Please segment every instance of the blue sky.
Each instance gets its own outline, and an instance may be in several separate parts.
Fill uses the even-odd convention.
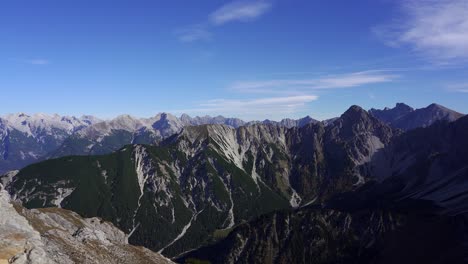
[[[435,102],[468,114],[468,3],[464,0],[370,0],[366,1],[318,0],[211,1],[153,0],[112,1],[16,0],[0,2],[0,89],[2,97],[0,113],[39,112],[73,115],[90,114],[106,118],[125,113],[145,117],[164,111],[179,114],[236,116],[246,119],[277,119],[309,115],[320,120],[338,115],[355,103],[365,108],[392,106],[397,102],[404,102],[416,108]]]

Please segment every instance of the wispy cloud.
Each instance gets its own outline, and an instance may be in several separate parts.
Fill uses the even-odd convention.
[[[301,92],[313,90],[330,89],[345,88],[361,86],[371,84],[390,82],[396,79],[399,76],[382,71],[366,71],[360,72],[346,74],[326,76],[308,79],[286,79],[259,81],[247,81],[237,82],[230,86],[230,89],[238,91],[254,93],[270,93],[286,91],[290,92]]]
[[[297,95],[295,96],[271,97],[248,99],[217,99],[201,102],[194,108],[174,111],[181,113],[202,114],[211,113],[227,115],[250,119],[264,119],[268,118],[273,119],[278,119],[298,112],[304,109],[308,103],[312,102],[318,99],[318,96],[314,95]]]
[[[208,31],[204,25],[199,24],[197,25],[193,25],[177,30],[175,33],[179,40],[183,42],[191,42],[201,40],[207,41],[211,39],[212,34]]]
[[[212,36],[211,32],[212,28],[221,26],[227,23],[236,21],[239,22],[247,22],[255,20],[269,11],[272,6],[271,2],[264,0],[259,0],[255,1],[235,1],[222,6],[210,14],[205,22],[197,24],[190,25],[184,28],[177,30],[175,33],[179,40],[183,42],[192,42],[202,40],[210,40]]]
[[[452,63],[456,60],[468,60],[468,2],[465,0],[404,0],[402,4],[403,17],[390,24],[378,26],[374,30],[377,35],[383,38],[386,43],[392,46],[408,46],[428,59],[438,63]]]
[[[50,61],[45,59],[32,59],[30,60],[25,60],[24,62],[29,64],[36,65],[45,65],[50,64]]]
[[[468,93],[468,81],[467,83],[463,83],[453,84],[447,85],[447,89],[450,91],[465,93]]]
[[[238,21],[242,22],[251,21],[261,16],[271,9],[271,3],[264,1],[239,1],[235,2],[229,3],[225,5],[213,12],[210,16],[210,20],[213,24],[217,25],[221,25],[233,21]]]
[[[251,97],[246,99],[218,99],[195,103],[193,108],[175,111],[179,113],[202,114],[211,113],[232,116],[237,116],[248,120],[255,119],[274,119],[278,120],[285,117],[294,117],[310,111],[311,103],[319,99],[317,94],[320,90],[327,89],[334,89],[356,87],[371,84],[390,82],[399,77],[390,71],[382,70],[370,70],[359,72],[336,75],[318,76],[314,78],[304,79],[282,79],[255,81],[246,81],[236,82],[229,86],[228,90],[244,97]],[[369,95],[370,98],[375,98],[373,95]]]

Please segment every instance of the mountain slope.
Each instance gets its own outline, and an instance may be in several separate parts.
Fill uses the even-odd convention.
[[[418,109],[414,109],[402,103],[397,103],[395,107],[390,109],[386,108],[382,110],[372,109],[368,111],[370,113],[384,122],[389,124],[393,127],[402,129],[403,130],[409,130],[420,127],[425,127],[429,126],[437,121],[445,121],[452,122],[463,116],[463,114],[457,112],[437,104],[432,104],[424,108]]]
[[[224,239],[214,244],[200,248],[177,259],[178,263],[203,263],[208,261],[214,263],[371,263],[466,263],[468,256],[466,216],[429,215],[425,212],[418,212],[419,207],[428,207],[422,201],[420,206],[417,200],[399,204],[404,208],[368,207],[357,210],[334,209],[317,206],[310,206],[293,211],[280,211],[265,215],[250,222],[239,225]],[[347,199],[354,198],[347,195]]]
[[[84,116],[80,118],[55,115],[36,114],[31,116],[22,113],[18,114],[11,114],[0,118],[0,174],[9,170],[18,169],[26,165],[42,160],[47,153],[56,149],[64,142],[64,140],[74,133],[87,127],[99,121],[99,120],[91,116]]]
[[[373,172],[382,184],[393,191],[393,195],[398,195],[401,199],[406,198],[427,200],[433,202],[444,209],[444,213],[452,215],[468,212],[468,207],[466,201],[468,201],[468,154],[468,141],[466,134],[468,127],[468,115],[450,123],[437,123],[429,127],[412,130],[395,139],[384,149],[372,158]]]
[[[437,123],[429,127],[416,129],[395,137],[383,148],[378,151],[366,165],[376,182],[370,182],[354,191],[337,194],[322,205],[304,207],[299,209],[272,213],[238,226],[224,239],[217,243],[191,252],[178,260],[189,263],[199,260],[208,260],[215,263],[466,263],[468,259],[468,230],[466,226],[468,218],[468,141],[465,134],[468,129],[468,116],[451,123]]]
[[[178,132],[182,129],[183,125],[176,117],[166,113],[162,113],[150,118],[137,118],[127,115],[122,115],[110,120],[97,123],[82,130],[68,138],[64,142],[61,146],[50,154],[49,157],[60,157],[68,155],[81,155],[104,154],[110,153],[119,149],[125,145],[135,143],[150,144],[154,144],[169,136]]]
[[[97,218],[85,219],[70,211],[57,208],[51,208],[28,210],[17,204],[11,202],[8,193],[0,189],[0,263],[33,263],[42,264],[65,263],[172,263],[172,262],[158,254],[144,248],[129,245],[125,234],[109,223]]]
[[[392,138],[394,131],[357,106],[353,106],[332,124],[326,127],[321,123],[288,129],[282,126],[268,125],[258,125],[244,126],[237,129],[223,125],[208,125],[186,128],[155,146],[138,145],[128,146],[112,154],[101,156],[72,156],[47,161],[26,167],[15,176],[7,175],[2,178],[9,192],[28,207],[60,206],[77,212],[86,217],[99,216],[112,222],[130,235],[130,241],[173,256],[199,246],[203,242],[215,239],[237,224],[273,210],[298,206],[315,200],[322,201],[334,194],[355,189],[369,180],[367,171],[360,167]]]
[[[144,244],[154,250],[160,250],[169,245],[178,250],[188,250],[187,245],[195,246],[199,237],[205,238],[217,229],[230,227],[232,223],[278,208],[286,207],[288,202],[262,184],[257,189],[253,180],[240,170],[229,164],[215,153],[198,153],[188,160],[182,152],[168,148],[154,148],[137,145],[107,156],[77,157],[70,157],[49,161],[28,167],[17,174],[9,188],[20,189],[26,187],[15,194],[16,198],[24,202],[26,207],[45,207],[57,205],[77,212],[86,217],[99,216],[111,221],[127,233],[131,233],[130,241],[136,244]],[[40,188],[30,189],[39,184]],[[47,177],[36,177],[40,175],[47,175]],[[260,206],[267,203],[271,206]],[[184,236],[185,232],[192,235]]]

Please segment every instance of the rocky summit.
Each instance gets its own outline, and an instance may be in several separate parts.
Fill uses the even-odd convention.
[[[83,218],[74,212],[58,208],[47,208],[28,210],[10,199],[9,195],[0,184],[0,263],[26,264],[83,263],[152,263],[156,264],[173,263],[161,255],[145,248],[129,245],[127,239],[127,235],[110,223],[98,218]]]

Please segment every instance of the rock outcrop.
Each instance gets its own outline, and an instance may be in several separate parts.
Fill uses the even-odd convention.
[[[16,202],[11,201],[9,194],[0,187],[0,263],[27,264],[82,263],[152,263],[159,264],[172,262],[161,255],[145,248],[128,245],[127,235],[108,222],[103,221],[99,218],[92,218],[84,219],[74,212],[59,208],[26,209]]]

